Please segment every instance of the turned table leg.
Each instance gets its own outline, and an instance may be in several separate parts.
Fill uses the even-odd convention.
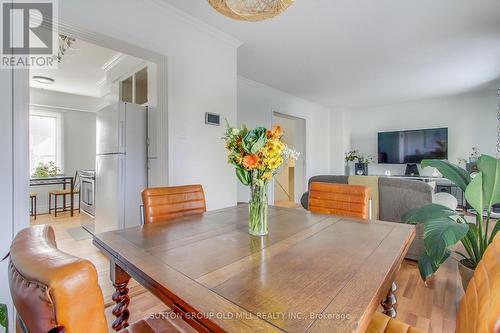
[[[113,330],[118,331],[129,326],[128,321],[130,314],[128,307],[130,303],[130,298],[128,294],[129,290],[127,286],[130,279],[130,275],[121,268],[121,267],[114,263],[111,263],[111,269],[110,271],[111,279],[115,288],[115,291],[112,296],[113,301],[116,303],[111,313],[116,317],[112,325]]]
[[[384,309],[383,313],[388,316],[392,318],[396,318],[397,314],[396,308],[397,306],[397,299],[395,293],[397,289],[397,286],[395,282],[393,282],[389,291],[386,297],[382,302],[381,304]]]

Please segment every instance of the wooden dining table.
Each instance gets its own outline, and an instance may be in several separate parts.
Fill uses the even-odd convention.
[[[381,303],[393,297],[395,276],[415,235],[414,226],[404,224],[321,215],[295,209],[268,207],[269,235],[260,237],[248,235],[248,205],[238,206],[168,221],[94,235],[93,243],[111,260],[111,278],[116,289],[112,299],[117,303],[112,312],[116,317],[112,327],[117,330],[127,326],[129,298],[127,284],[132,277],[161,300],[199,332],[363,332],[368,326],[372,316]]]

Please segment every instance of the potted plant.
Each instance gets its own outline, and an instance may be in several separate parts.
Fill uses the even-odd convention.
[[[8,313],[7,306],[4,304],[0,304],[0,326],[4,328],[5,328],[5,333],[8,333]]]
[[[465,290],[474,270],[481,259],[486,249],[492,241],[500,228],[500,220],[490,229],[492,206],[500,202],[500,163],[498,159],[487,155],[483,155],[478,158],[477,163],[478,170],[477,174],[473,174],[447,161],[439,160],[422,160],[422,167],[428,166],[437,168],[442,175],[451,181],[465,192],[465,197],[468,203],[476,212],[475,223],[469,223],[462,214],[438,204],[430,204],[418,209],[410,211],[403,217],[403,221],[414,224],[423,223],[425,253],[420,256],[418,263],[421,277],[425,280],[436,272],[442,263],[454,252],[459,258],[459,268],[462,279],[462,283]],[[458,242],[462,242],[465,252],[452,248]]]
[[[348,175],[350,174],[350,170],[349,163],[352,162],[357,161],[360,157],[361,155],[358,150],[352,150],[345,153],[345,174]]]
[[[228,152],[228,163],[234,165],[237,177],[242,184],[250,187],[251,198],[249,204],[249,234],[256,236],[262,236],[268,234],[267,215],[267,208],[268,204],[267,195],[267,188],[268,184],[279,171],[279,168],[287,162],[291,158],[298,159],[299,153],[290,148],[282,141],[283,131],[280,126],[274,126],[271,130],[261,127],[257,127],[252,130],[248,130],[245,125],[239,128],[230,127],[228,123],[224,138]]]
[[[46,163],[40,162],[36,167],[32,175],[32,178],[45,178],[59,175],[61,172],[60,168],[56,166],[54,162],[50,162]]]

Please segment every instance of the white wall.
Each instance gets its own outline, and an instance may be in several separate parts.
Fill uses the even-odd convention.
[[[55,108],[59,111],[78,111],[95,112],[102,108],[107,103],[101,98],[72,94],[36,88],[30,88],[30,105],[39,109],[50,108],[52,112]]]
[[[157,94],[168,94],[169,184],[178,184],[201,183],[205,189],[208,209],[211,210],[236,204],[236,180],[231,168],[227,165],[224,146],[221,140],[224,128],[204,125],[204,112],[214,112],[234,123],[236,119],[236,48],[239,44],[230,38],[176,11],[164,2],[155,0],[136,1],[130,0],[86,1],[68,1],[60,2],[60,20],[76,26],[83,27],[164,55],[168,56],[168,90]]]
[[[429,99],[387,106],[369,108],[358,110],[351,110],[350,115],[350,132],[351,148],[376,157],[377,153],[377,132],[385,131],[445,127],[449,127],[449,160],[453,163],[458,164],[458,158],[468,158],[472,147],[478,147],[481,153],[495,155],[496,149],[496,120],[498,99],[496,91],[486,91],[447,97]],[[404,174],[405,165],[379,165],[373,164],[369,166],[369,174],[384,174],[385,170],[391,170],[391,174]]]
[[[96,114],[87,112],[67,112],[63,114],[63,147],[64,169],[64,173],[70,175],[74,175],[77,170],[83,170],[88,169],[95,170],[96,146]]]
[[[346,151],[350,150],[350,110],[338,108],[331,111],[330,124],[330,135],[331,149],[330,153],[331,167],[331,174],[336,175],[340,175],[344,174],[345,170],[344,155]]]
[[[330,174],[330,110],[326,108],[316,104],[242,77],[238,77],[238,125],[244,124],[251,128],[258,126],[263,126],[269,128],[273,122],[273,111],[305,119],[306,123],[306,152],[301,152],[300,158],[305,158],[306,162],[306,175],[304,183],[313,175],[324,174]],[[249,189],[239,183],[238,188],[238,201],[248,201],[249,197]],[[234,122],[229,122],[234,126]]]

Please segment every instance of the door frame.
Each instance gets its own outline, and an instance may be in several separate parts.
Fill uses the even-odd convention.
[[[302,160],[303,173],[301,181],[304,189],[307,189],[307,163],[306,159],[307,153],[307,120],[304,118],[295,116],[281,112],[277,111],[273,108],[271,115],[271,127],[275,122],[277,117],[280,118],[284,118],[296,121],[299,120],[303,122],[303,128],[302,128],[304,151],[300,151],[299,161]],[[270,192],[270,198],[271,204],[274,204],[275,190],[275,180],[273,177],[272,182],[272,188]]]
[[[59,33],[119,52],[137,57],[156,64],[157,68],[157,108],[159,117],[160,129],[158,130],[157,145],[161,177],[156,182],[166,185],[171,182],[171,171],[169,167],[168,130],[168,60],[167,56],[94,31],[67,23],[60,19],[58,23]],[[15,166],[13,174],[13,236],[21,229],[29,226],[28,201],[23,198],[28,198],[29,192],[29,167],[29,105],[30,101],[29,86],[29,70],[13,70],[12,90],[13,104],[12,108],[14,128],[13,139],[13,162]]]

